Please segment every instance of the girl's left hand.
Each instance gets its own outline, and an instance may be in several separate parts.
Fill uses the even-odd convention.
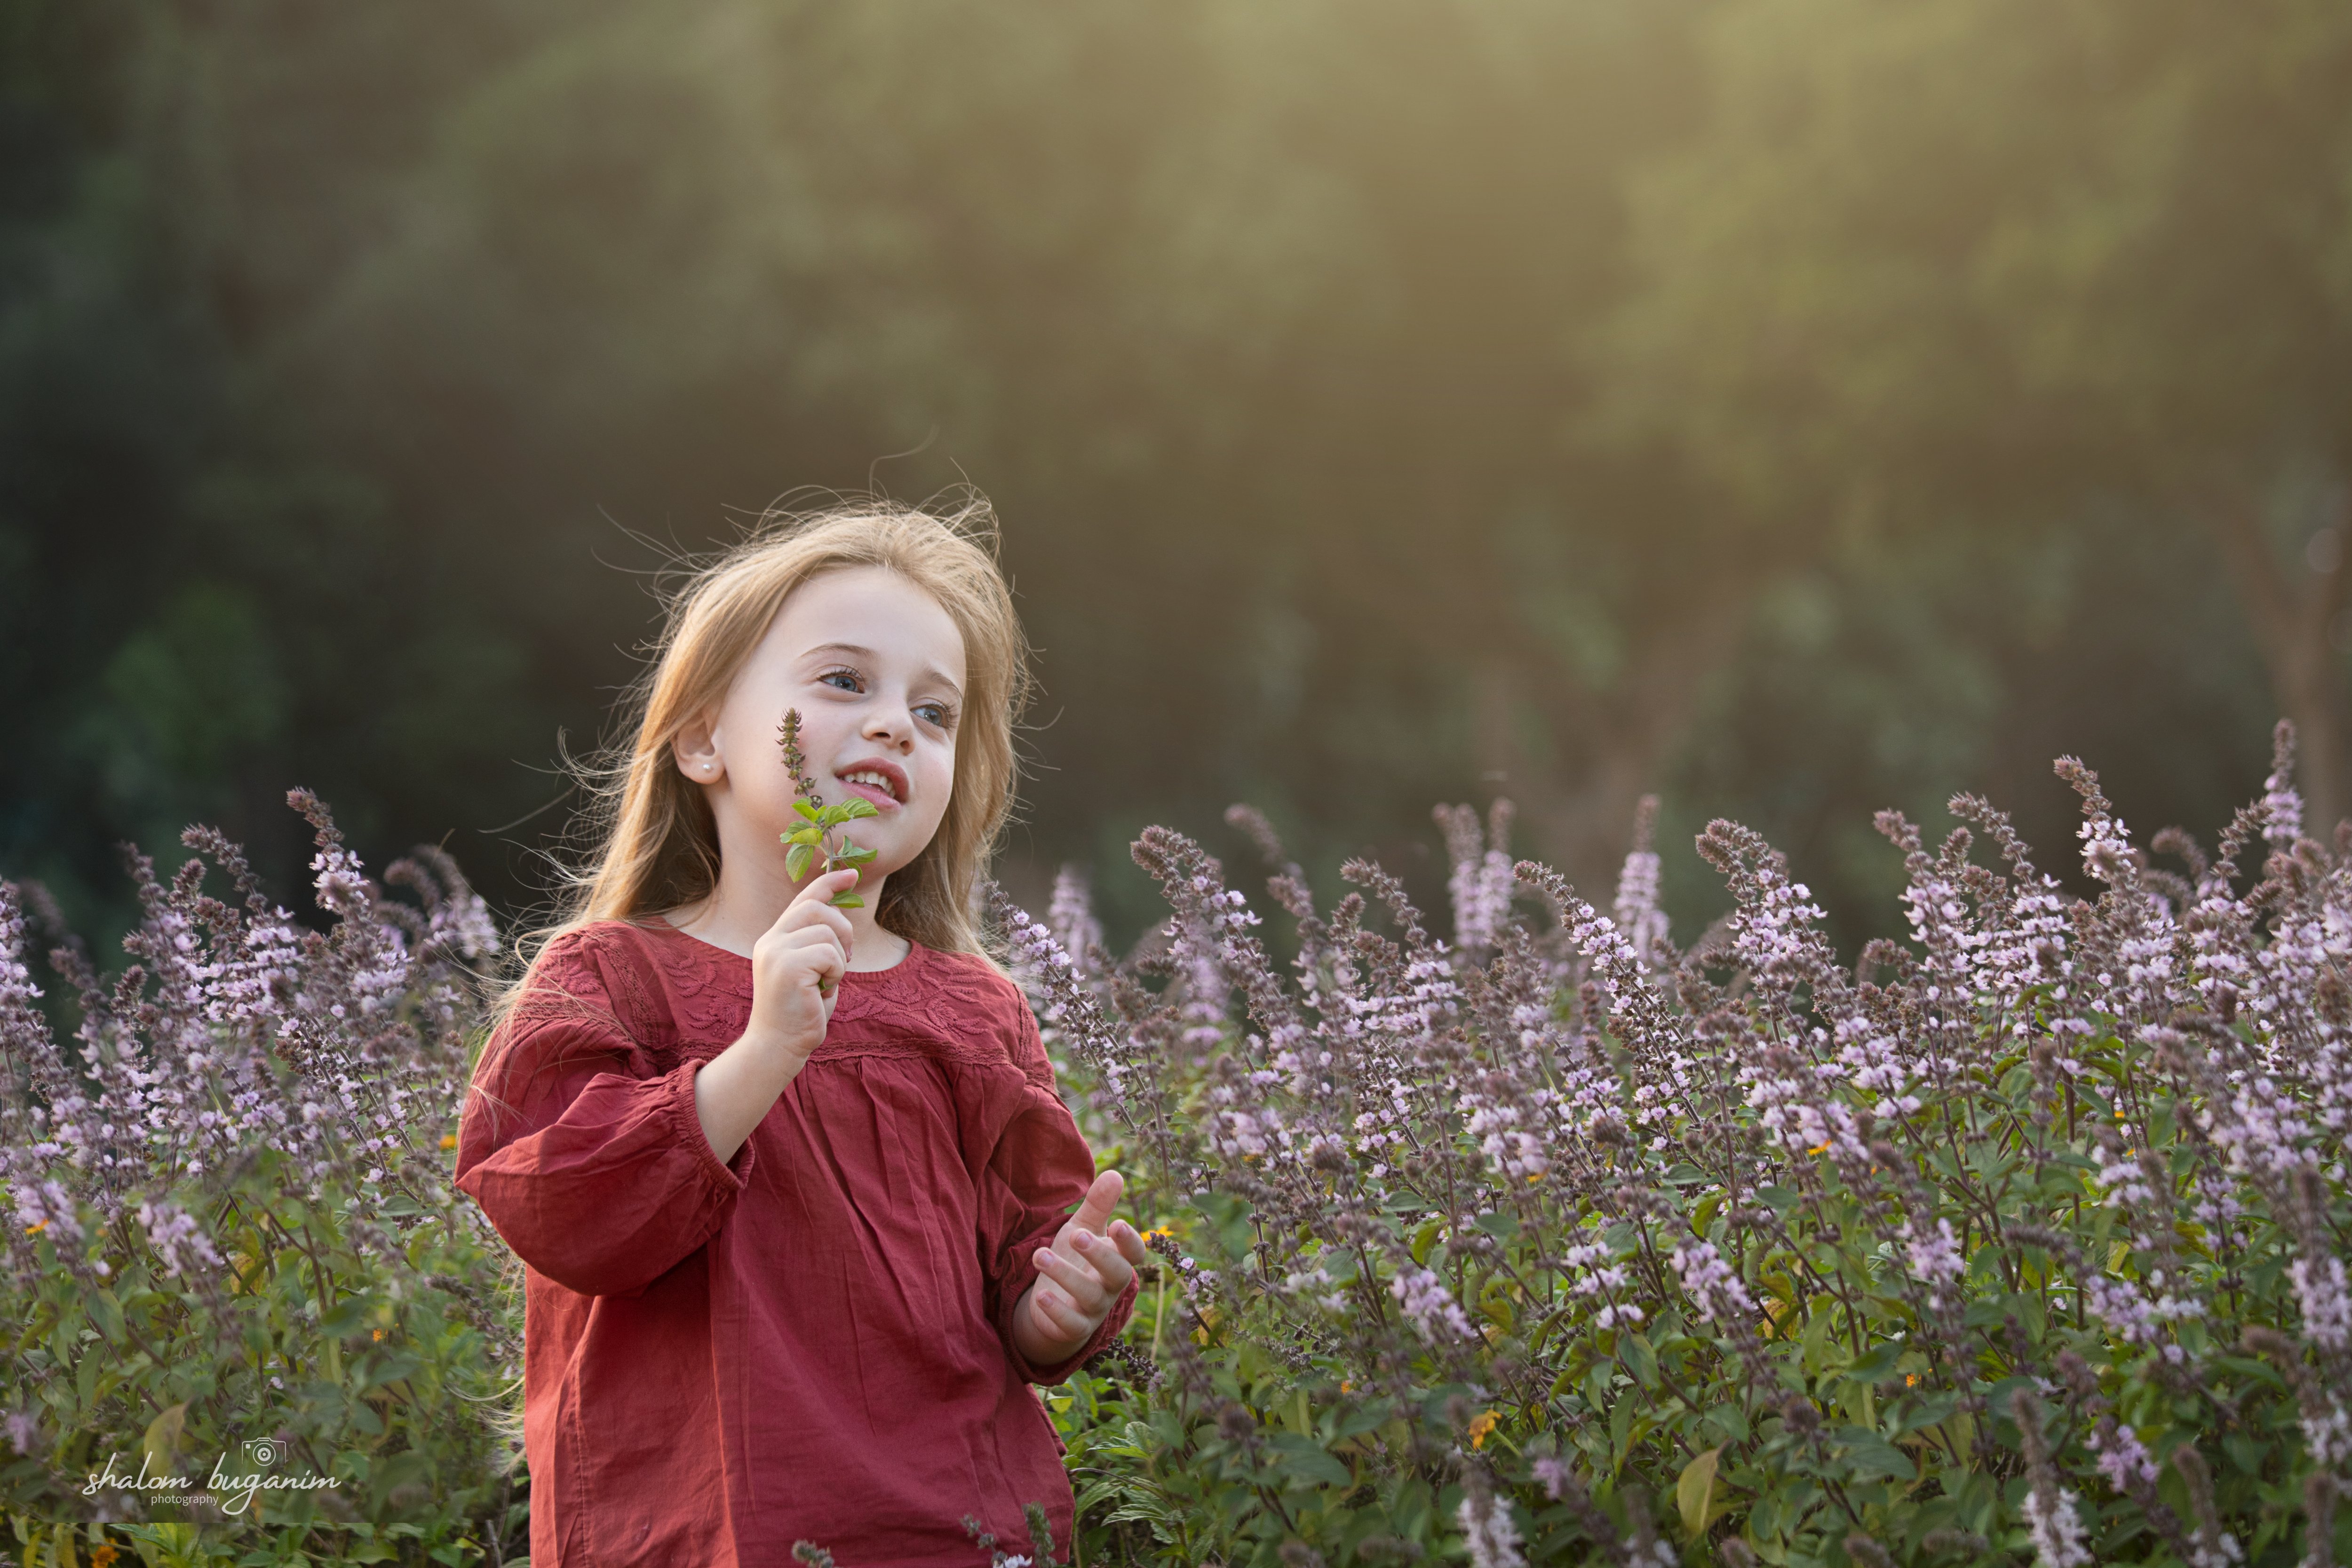
[[[1032,1255],[1041,1277],[1032,1284],[1015,1315],[1014,1327],[1021,1352],[1030,1362],[1047,1366],[1068,1358],[1098,1329],[1148,1254],[1142,1238],[1128,1222],[1109,1219],[1123,1191],[1123,1178],[1114,1170],[1098,1174],[1081,1205],[1057,1235],[1052,1246]]]

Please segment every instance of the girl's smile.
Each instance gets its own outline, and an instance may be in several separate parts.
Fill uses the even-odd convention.
[[[865,798],[886,813],[898,809],[906,803],[908,783],[906,773],[898,765],[879,757],[860,761],[836,773],[835,776],[853,793]]]

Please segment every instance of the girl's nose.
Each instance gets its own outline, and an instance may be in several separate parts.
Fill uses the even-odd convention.
[[[864,729],[866,739],[902,748],[911,744],[914,722],[903,701],[887,700],[877,705]]]

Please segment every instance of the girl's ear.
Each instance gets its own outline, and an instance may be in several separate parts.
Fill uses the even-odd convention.
[[[690,781],[700,784],[714,784],[724,774],[725,763],[718,748],[714,720],[716,715],[704,714],[679,730],[670,744],[679,773]]]

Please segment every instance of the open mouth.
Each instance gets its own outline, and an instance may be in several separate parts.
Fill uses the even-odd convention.
[[[878,806],[895,807],[905,805],[908,785],[905,776],[898,769],[885,763],[866,763],[838,772],[835,776],[847,788]]]

